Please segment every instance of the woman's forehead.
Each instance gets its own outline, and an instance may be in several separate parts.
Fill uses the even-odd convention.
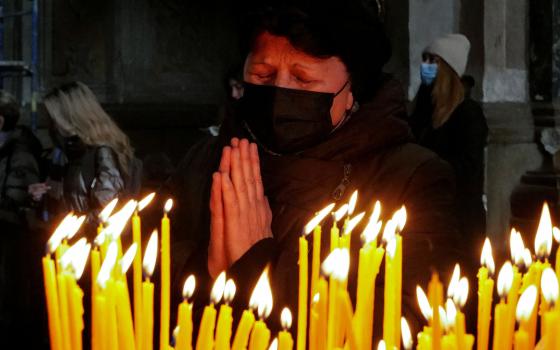
[[[262,63],[274,66],[282,64],[296,65],[305,69],[311,69],[318,68],[322,65],[331,63],[335,61],[342,63],[337,57],[322,58],[313,56],[295,48],[286,37],[272,35],[267,32],[263,32],[256,39],[249,57],[252,63]]]

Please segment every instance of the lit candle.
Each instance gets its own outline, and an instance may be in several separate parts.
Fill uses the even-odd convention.
[[[494,273],[495,267],[490,241],[487,237],[482,250],[481,259],[481,266],[478,272],[478,309],[477,332],[477,350],[487,350],[489,341],[489,332],[491,316],[492,301],[494,282],[491,276]]]
[[[143,330],[142,321],[142,273],[143,275],[142,266],[142,248],[141,219],[138,213],[148,206],[155,196],[155,193],[151,193],[144,198],[139,202],[132,218],[132,228],[133,242],[136,243],[137,249],[133,264],[133,298],[134,320],[134,325],[135,343],[137,349],[142,349],[142,328]]]
[[[326,258],[322,265],[322,271],[325,276],[329,277],[328,294],[328,305],[327,338],[327,344],[326,349],[331,350],[336,347],[336,332],[339,322],[339,318],[337,314],[337,296],[339,287],[339,283],[333,275],[337,261],[341,252],[339,248],[335,248]]]
[[[279,332],[278,337],[278,350],[292,350],[293,346],[293,340],[291,335],[289,332],[292,322],[292,317],[291,313],[288,308],[284,308],[281,313],[281,321],[282,331]]]
[[[441,346],[442,328],[438,310],[439,310],[439,307],[443,305],[443,286],[439,279],[437,272],[433,272],[428,288],[428,297],[432,310],[433,317],[431,321],[432,335],[431,343],[433,344],[434,350],[440,350]],[[459,278],[460,270],[458,263],[455,267],[454,272],[452,278],[452,282]],[[450,287],[452,284],[450,282]]]
[[[313,230],[313,252],[312,259],[311,288],[311,292],[313,295],[316,291],[316,285],[319,279],[320,265],[321,243],[321,238],[322,234],[321,227],[321,223],[328,214],[331,213],[335,205],[333,202],[319,212],[305,227],[305,234],[307,235]]]
[[[514,344],[514,350],[528,350],[534,347],[530,344],[530,340],[528,328],[528,323],[534,309],[536,308],[538,293],[536,286],[532,285],[526,288],[519,300],[516,310],[516,317],[519,324],[519,330],[515,333]]]
[[[555,271],[558,279],[560,280],[560,249],[557,249],[556,253],[555,264]],[[560,244],[560,229],[556,227],[553,227],[553,235],[557,243]]]
[[[264,321],[271,313],[273,305],[272,293],[268,277],[268,270],[266,267],[258,281],[254,293],[256,296],[257,313],[259,320],[254,323],[249,343],[249,350],[266,350],[268,347],[270,339],[270,331],[267,327]]]
[[[225,284],[223,296],[224,304],[221,305],[216,326],[216,333],[215,348],[222,350],[229,350],[232,332],[232,326],[233,320],[232,313],[232,309],[229,305],[233,299],[235,295],[236,290],[235,283],[230,278]]]
[[[165,202],[164,215],[161,221],[161,287],[160,310],[160,350],[168,350],[169,343],[170,303],[170,223],[168,215],[173,205],[173,201],[169,199]]]
[[[309,350],[317,350],[318,346],[319,346],[318,342],[320,341],[318,336],[319,318],[319,312],[318,307],[320,298],[320,294],[316,293],[312,298],[310,312],[309,340]]]
[[[131,265],[137,253],[137,244],[133,243],[120,261],[121,273],[122,278],[115,282],[116,306],[117,319],[118,323],[119,347],[121,349],[128,349],[133,350],[136,348],[135,343],[135,337],[133,324],[131,307],[126,277],[126,273]]]
[[[351,238],[352,232],[356,226],[360,223],[363,218],[365,214],[364,212],[358,214],[354,217],[348,220],[347,223],[344,228],[343,234],[341,239],[342,243],[341,242],[340,248],[350,250],[351,246]]]
[[[257,305],[252,303],[252,305],[248,309],[243,312],[241,319],[237,328],[235,336],[232,345],[232,350],[243,350],[247,348],[250,333],[254,323],[255,319],[252,309]],[[256,288],[251,297],[251,298],[256,304],[255,300],[256,296],[255,292],[257,291]]]
[[[298,301],[298,314],[297,337],[297,350],[306,350],[307,324],[308,296],[308,243],[304,234],[299,239],[299,258],[298,262],[299,268]]]
[[[431,324],[434,317],[434,313],[438,312],[439,308],[435,310],[433,309],[428,298],[423,290],[420,286],[416,286],[416,292],[418,304],[422,314],[426,320]],[[423,331],[418,334],[418,350],[432,350],[432,327],[423,327]]]
[[[346,342],[349,346],[349,350],[355,350],[359,349],[357,341],[357,336],[353,326],[353,314],[352,305],[348,291],[344,288],[340,288],[338,294],[338,298],[340,299],[342,314],[341,316],[345,330],[346,338]]]
[[[343,233],[341,237],[340,236],[340,241],[339,248],[350,249],[351,241],[351,233],[353,228],[349,228],[350,221],[356,207],[358,195],[358,191],[356,189],[352,194],[349,200],[346,215],[347,213],[343,226]]]
[[[462,277],[458,283],[456,289],[456,291],[453,296],[453,301],[457,308],[455,319],[455,331],[457,339],[457,345],[459,350],[470,350],[474,342],[474,337],[471,335],[466,333],[466,325],[465,316],[461,309],[465,306],[467,301],[469,290],[469,285],[467,277]]]
[[[317,305],[317,336],[316,349],[321,350],[325,349],[325,339],[327,339],[328,319],[328,288],[329,288],[327,280],[325,278],[321,277],[318,283],[318,291],[319,299]]]
[[[57,350],[63,349],[62,330],[58,298],[58,288],[54,261],[52,260],[51,255],[57,248],[61,241],[60,234],[57,238],[57,231],[55,231],[49,240],[47,246],[47,254],[42,258],[43,276],[45,293],[45,297],[48,314],[48,321],[50,345],[52,349]]]
[[[362,235],[364,244],[359,253],[358,275],[356,293],[356,310],[353,322],[354,328],[361,330],[357,341],[360,349],[371,349],[373,326],[375,287],[375,282],[380,266],[384,252],[382,248],[376,247],[376,240],[381,228],[382,223],[378,221],[380,209],[380,205],[377,201],[371,218]]]
[[[508,319],[507,321],[508,313],[508,309],[505,300],[512,285],[513,277],[513,269],[511,264],[508,260],[499,271],[497,285],[497,291],[500,298],[500,303],[496,306],[495,311],[494,332],[493,345],[493,349],[505,349],[508,333],[507,335]]]
[[[413,340],[411,332],[408,323],[404,317],[401,317],[401,332],[403,344],[403,348],[406,350],[412,350],[413,346]]]
[[[214,332],[216,324],[216,320],[217,312],[214,306],[219,303],[222,298],[226,282],[226,277],[225,272],[219,273],[219,275],[213,285],[210,298],[210,304],[205,307],[200,325],[196,346],[197,350],[213,349],[214,345]]]
[[[507,317],[505,345],[506,349],[512,349],[515,329],[515,315],[517,303],[519,296],[519,291],[521,287],[521,274],[518,269],[524,265],[523,253],[525,248],[523,240],[519,232],[513,228],[510,235],[510,251],[512,260],[514,264],[513,267],[513,281],[507,297]]]
[[[194,276],[190,275],[185,281],[182,292],[183,302],[180,303],[178,311],[178,326],[179,328],[176,340],[176,350],[192,350],[192,335],[193,329],[192,312],[193,304],[189,300],[191,299],[195,289],[196,282]]]
[[[459,350],[459,344],[456,332],[453,332],[453,328],[456,324],[457,315],[457,311],[454,303],[451,299],[447,299],[445,311],[441,306],[438,310],[439,316],[442,321],[442,323],[445,333],[442,339],[442,349],[447,350]]]
[[[97,307],[99,312],[95,312],[98,319],[94,321],[98,326],[100,339],[98,343],[100,348],[113,350],[119,348],[117,326],[114,282],[111,278],[112,272],[116,264],[118,252],[118,248],[116,243],[112,242],[108,247],[105,259],[102,264],[97,278],[97,282],[99,286],[99,292],[96,297]]]
[[[557,304],[559,291],[559,286],[557,277],[551,267],[544,269],[542,274],[541,281],[542,295],[546,306],[543,311],[542,318],[542,330],[541,338],[544,342],[544,350],[554,350],[560,349],[560,309]]]
[[[331,229],[330,236],[330,250],[331,252],[335,249],[340,247],[340,232],[338,228],[337,224],[346,214],[348,210],[348,204],[343,204],[337,211],[333,213],[333,225]]]
[[[143,338],[142,343],[143,349],[148,350],[153,349],[153,322],[154,300],[154,285],[150,280],[151,277],[154,271],[157,257],[158,241],[158,235],[157,230],[154,230],[148,242],[144,256],[143,263],[143,267],[145,280],[142,285],[142,325],[143,329],[142,332]]]

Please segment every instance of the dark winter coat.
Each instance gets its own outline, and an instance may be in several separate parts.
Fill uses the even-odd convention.
[[[0,148],[0,221],[20,225],[24,217],[22,211],[23,207],[29,207],[28,185],[39,182],[40,178],[40,172],[38,160],[42,151],[40,142],[38,140],[28,128],[19,127],[12,131],[8,139]]]
[[[488,129],[483,111],[479,104],[469,98],[464,100],[453,112],[449,118],[441,127],[433,129],[431,119],[432,113],[431,90],[422,85],[417,98],[417,105],[410,119],[411,128],[417,139],[419,144],[435,152],[452,166],[456,177],[456,206],[461,236],[479,253],[485,234],[486,216],[483,204],[484,168],[484,149],[486,145],[488,134]]]
[[[260,151],[264,187],[273,212],[272,231],[274,237],[257,243],[227,271],[227,275],[235,280],[238,292],[234,300],[236,313],[247,307],[250,295],[256,281],[266,264],[270,263],[274,304],[273,313],[269,319],[270,325],[278,326],[280,310],[288,305],[294,315],[297,311],[298,242],[303,226],[316,212],[330,202],[345,203],[355,189],[359,189],[359,200],[356,212],[371,211],[375,200],[381,200],[385,220],[404,203],[408,212],[408,222],[404,234],[403,312],[412,316],[414,325],[420,321],[416,307],[415,287],[418,282],[426,285],[433,268],[451,269],[458,256],[454,246],[456,240],[452,209],[453,197],[453,177],[451,168],[430,151],[411,143],[412,137],[406,123],[401,119],[405,111],[403,95],[399,85],[391,80],[384,80],[375,98],[369,103],[362,105],[346,124],[320,144],[294,156],[273,156]],[[209,139],[191,149],[180,166],[176,177],[170,182],[169,187],[177,201],[173,219],[173,256],[175,276],[175,295],[179,297],[182,284],[189,273],[196,273],[198,305],[202,306],[208,297],[210,285],[207,269],[207,251],[209,236],[209,203],[211,175],[217,169],[222,147],[233,136],[245,136],[242,132],[225,124],[220,137]],[[357,265],[357,251],[360,245],[359,230],[353,234],[349,288],[354,299]],[[327,256],[329,223],[325,223],[323,231],[322,257]],[[377,279],[377,302],[382,301],[383,279],[382,274]],[[382,306],[375,307],[377,317],[382,316]]]

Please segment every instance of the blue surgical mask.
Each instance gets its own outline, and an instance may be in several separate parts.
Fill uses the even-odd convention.
[[[435,79],[437,75],[438,69],[438,65],[435,63],[423,63],[422,62],[420,71],[421,73],[421,80],[423,84],[427,85],[431,85]]]

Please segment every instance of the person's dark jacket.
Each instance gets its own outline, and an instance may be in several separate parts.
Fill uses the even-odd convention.
[[[408,221],[404,233],[403,312],[413,318],[408,321],[418,325],[420,321],[416,302],[415,287],[418,282],[426,286],[432,269],[450,270],[458,255],[454,245],[456,241],[452,209],[454,185],[451,168],[430,151],[411,143],[412,139],[408,126],[400,117],[405,111],[403,95],[400,87],[394,80],[385,80],[374,99],[360,108],[347,122],[322,143],[295,156],[272,156],[260,150],[263,181],[273,214],[272,228],[273,238],[259,241],[225,273],[237,283],[237,293],[234,300],[234,309],[237,315],[246,308],[253,288],[265,265],[270,264],[274,305],[273,312],[267,323],[277,330],[281,308],[288,305],[294,316],[297,312],[298,268],[298,241],[304,225],[321,209],[330,202],[345,203],[356,188],[360,191],[356,213],[366,211],[370,213],[376,199],[381,201],[385,220],[404,203],[408,213]],[[177,201],[173,217],[174,297],[178,302],[183,281],[191,272],[197,276],[197,306],[205,306],[211,285],[207,270],[207,253],[210,220],[209,205],[211,174],[217,170],[222,148],[234,136],[246,136],[225,122],[220,138],[210,138],[191,149],[181,164],[175,177],[168,185]],[[355,295],[357,260],[361,229],[353,233],[349,288],[353,299]],[[327,255],[330,222],[323,225],[322,258]],[[377,279],[377,302],[382,303],[383,273]],[[381,325],[382,306],[376,305],[376,324]]]
[[[410,119],[411,128],[417,139],[419,144],[435,152],[443,159],[450,163],[454,170],[456,178],[456,207],[461,235],[465,242],[474,247],[473,254],[478,253],[485,235],[486,216],[482,198],[484,191],[484,149],[487,143],[488,129],[483,111],[479,104],[470,98],[465,99],[453,112],[445,123],[435,130],[432,126],[432,117],[431,89],[421,86],[417,99],[417,105]]]
[[[24,219],[23,209],[30,207],[30,198],[28,194],[28,185],[39,182],[40,178],[40,172],[38,160],[42,151],[41,144],[29,128],[19,127],[11,132],[6,142],[0,146],[0,221],[18,225],[22,224]]]

